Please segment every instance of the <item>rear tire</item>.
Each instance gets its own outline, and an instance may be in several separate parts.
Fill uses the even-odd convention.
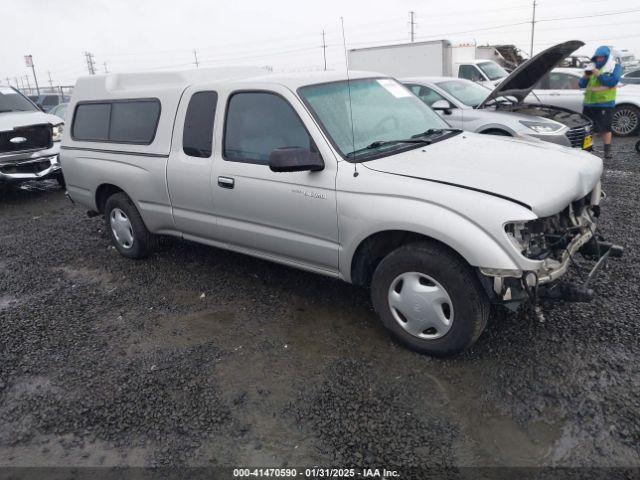
[[[615,107],[611,129],[614,134],[619,137],[626,137],[631,136],[638,132],[640,125],[640,109],[632,105],[623,104]]]
[[[136,259],[144,258],[157,249],[158,243],[158,237],[148,231],[137,208],[128,196],[125,193],[121,192],[111,195],[106,202],[104,212],[107,231],[116,249],[125,257]]]
[[[472,268],[458,256],[444,247],[431,242],[420,242],[399,247],[382,260],[374,272],[371,287],[372,302],[384,326],[402,343],[413,350],[435,356],[447,356],[456,354],[470,347],[479,337],[486,326],[490,310],[488,298]]]

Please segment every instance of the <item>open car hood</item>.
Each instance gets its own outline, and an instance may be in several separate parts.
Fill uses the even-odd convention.
[[[551,47],[539,53],[519,66],[498,85],[477,108],[482,108],[491,100],[500,96],[511,96],[517,98],[518,102],[522,102],[544,75],[548,73],[561,63],[564,59],[575,51],[584,46],[584,42],[577,40],[572,40]]]

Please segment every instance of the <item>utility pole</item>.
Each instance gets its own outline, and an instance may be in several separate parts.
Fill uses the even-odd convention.
[[[410,38],[411,42],[414,42],[415,36],[415,28],[416,22],[414,21],[415,17],[415,12],[413,11],[409,11],[410,17],[410,23],[409,21],[410,27]]]
[[[10,86],[10,81],[9,77],[6,77],[6,81],[8,86]]]
[[[199,69],[199,63],[197,55],[197,51],[195,50],[193,50],[194,58],[194,63],[197,69],[198,67]]]
[[[53,92],[53,84],[50,71],[47,71],[50,87],[52,90]]]
[[[103,62],[104,69],[104,73],[107,74],[109,73],[108,69],[107,64],[106,62]]]
[[[28,75],[24,75],[26,76],[24,77],[26,81],[28,90],[30,95],[31,94],[32,94],[31,88],[29,80]]]
[[[26,66],[31,68],[34,78],[37,94],[40,95],[40,92],[38,84],[37,78],[33,61],[32,55],[25,55],[25,60]]]
[[[87,64],[88,72],[91,75],[95,75],[95,65],[94,56],[91,52],[85,51],[87,52],[84,52],[85,59]]]
[[[536,19],[536,0],[533,0],[533,10],[531,26],[531,37],[530,54],[530,58],[533,57],[534,39],[534,35]]]
[[[322,34],[323,50],[324,68],[325,72],[327,70],[326,55],[326,45],[325,36],[325,32],[323,29]]]

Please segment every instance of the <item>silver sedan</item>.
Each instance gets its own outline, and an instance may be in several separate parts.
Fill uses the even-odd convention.
[[[531,137],[570,147],[587,148],[591,147],[591,123],[580,114],[566,113],[563,109],[560,113],[555,109],[531,109],[507,96],[497,98],[490,103],[484,102],[493,91],[476,83],[466,80],[447,77],[404,78],[403,83],[426,104],[443,116],[452,127],[479,133],[520,137]]]

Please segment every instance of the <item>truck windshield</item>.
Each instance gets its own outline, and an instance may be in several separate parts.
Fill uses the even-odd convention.
[[[12,88],[0,86],[0,113],[19,111],[38,111],[37,107],[33,105],[30,101],[21,94]]]
[[[485,87],[471,81],[451,80],[437,83],[437,86],[445,91],[467,106],[476,107],[491,93],[491,90]]]
[[[351,160],[362,161],[372,157],[378,157],[421,146],[416,139],[427,132],[441,132],[450,127],[438,115],[397,81],[387,78],[369,78],[346,81],[339,81],[302,87],[297,91],[305,103],[343,157]]]
[[[488,60],[487,62],[481,62],[477,64],[480,69],[485,73],[490,80],[497,80],[508,76],[508,72],[501,67],[497,64]]]

